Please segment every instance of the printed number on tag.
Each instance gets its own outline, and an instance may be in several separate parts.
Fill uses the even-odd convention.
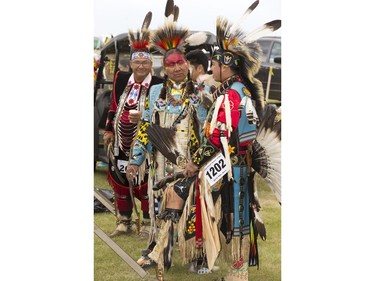
[[[125,173],[125,168],[127,167],[128,163],[128,161],[122,160],[117,160],[117,164],[118,168],[121,173]]]
[[[213,185],[229,171],[229,167],[226,163],[225,159],[222,153],[219,153],[212,161],[207,164],[204,171],[207,179],[208,181],[211,186]]]

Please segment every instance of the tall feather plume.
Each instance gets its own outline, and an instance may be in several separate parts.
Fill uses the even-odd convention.
[[[244,39],[244,40],[246,43],[250,43],[255,41],[260,38],[266,35],[271,32],[275,31],[281,27],[281,20],[274,20],[264,24],[253,31],[247,35]]]
[[[253,145],[252,166],[257,173],[266,180],[266,181],[275,195],[281,205],[281,120],[277,121],[276,118],[276,110],[272,105],[267,105],[264,112],[262,121],[261,122],[256,139]]]
[[[174,10],[173,15],[174,13],[173,21],[176,22],[177,22],[179,15],[179,8],[176,4],[174,7]]]
[[[146,15],[143,22],[141,30],[143,31],[148,29],[151,23],[152,17],[152,13],[150,10]]]
[[[165,21],[163,26],[158,28],[154,33],[151,39],[152,45],[164,55],[168,50],[173,49],[178,49],[184,53],[184,48],[187,43],[185,41],[189,34],[189,29],[181,27],[177,27],[176,21],[178,18],[179,12],[179,8],[174,5],[174,0],[168,0],[166,4],[165,13]]]
[[[165,9],[165,14],[164,12],[165,18],[165,22],[168,23],[173,22],[174,20],[174,11],[175,7],[174,2],[173,0],[167,0],[166,6]]]
[[[221,16],[217,18],[216,25],[216,30],[217,44],[220,49],[230,51],[238,56],[242,57],[239,68],[241,69],[240,74],[241,78],[246,86],[249,87],[252,97],[256,102],[256,111],[260,117],[264,107],[264,97],[263,88],[261,82],[254,78],[261,66],[262,58],[262,51],[258,43],[254,42],[254,41],[270,32],[277,30],[281,25],[281,20],[275,20],[265,24],[248,34],[240,28],[240,24],[253,12],[260,2],[257,0],[250,5],[240,19],[234,25],[227,20],[226,18]]]
[[[231,51],[241,57],[242,57],[240,66],[242,74],[245,74],[245,77],[241,77],[244,81],[246,86],[248,86],[252,97],[256,102],[256,108],[258,115],[261,115],[264,108],[264,95],[262,83],[258,80],[255,77],[261,66],[262,58],[262,51],[258,43],[247,44],[244,40],[246,33],[239,28],[233,29],[232,24],[224,17],[218,17],[216,22],[217,32],[217,43],[220,49]]]
[[[142,30],[137,30],[136,35],[130,28],[129,31],[129,36],[130,44],[133,50],[135,50],[148,49],[150,42],[150,32],[148,29],[151,23],[152,17],[152,13],[150,10],[146,15],[143,22],[141,29]]]
[[[250,6],[244,13],[240,19],[233,25],[233,28],[234,30],[238,28],[245,20],[255,9],[258,5],[259,4],[259,0],[258,0],[251,4]]]
[[[247,71],[251,78],[258,72],[261,65],[262,55],[262,51],[259,44],[254,44],[250,46],[245,41],[246,36],[246,32],[239,28],[233,29],[232,26],[233,26],[226,18],[222,17],[218,17],[216,22],[217,30],[217,42],[219,47],[224,50],[228,50],[236,54],[245,58],[245,66]]]

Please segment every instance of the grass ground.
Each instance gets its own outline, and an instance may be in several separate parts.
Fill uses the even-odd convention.
[[[262,179],[258,178],[258,192],[262,209],[260,213],[267,229],[267,241],[258,240],[258,244],[260,256],[260,265],[259,270],[255,267],[249,268],[249,279],[252,281],[277,281],[281,280],[281,209],[273,194]],[[135,281],[142,280],[121,258],[101,240],[98,236],[94,235],[94,275],[95,281]],[[178,251],[174,251],[173,256],[174,265],[171,268],[165,275],[166,280],[171,281],[191,281],[193,278],[195,281],[220,279],[225,273],[227,268],[224,262],[219,259],[218,264],[220,267],[220,271],[206,275],[200,275],[193,273],[187,272],[188,265],[182,265]],[[136,260],[140,257],[140,250],[146,247],[146,240],[141,240],[134,234],[125,237],[121,236],[113,239],[125,252]],[[107,234],[111,233],[115,227],[115,217],[110,213],[99,213],[94,215],[94,222],[98,226]],[[111,189],[106,180],[106,167],[98,168],[94,175],[94,183],[96,188]],[[143,280],[155,280],[155,271],[151,268],[146,276]]]

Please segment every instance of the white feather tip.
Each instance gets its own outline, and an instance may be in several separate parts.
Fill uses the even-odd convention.
[[[194,33],[187,38],[186,41],[190,46],[197,46],[202,44],[206,42],[208,36],[207,35],[205,32],[197,32],[195,33]]]

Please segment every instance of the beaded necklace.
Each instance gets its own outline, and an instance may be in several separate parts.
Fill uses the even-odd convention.
[[[225,94],[226,90],[236,81],[241,82],[241,80],[239,76],[235,75],[222,82],[222,83],[220,86],[215,89],[217,90],[213,93],[213,97],[215,101],[219,95]]]
[[[167,86],[167,93],[166,93],[168,101],[174,106],[179,105],[181,105],[185,100],[188,94],[188,93],[186,90],[186,84],[183,84],[182,87],[182,93],[179,100],[176,100],[171,93],[174,85],[171,82],[168,88]]]

